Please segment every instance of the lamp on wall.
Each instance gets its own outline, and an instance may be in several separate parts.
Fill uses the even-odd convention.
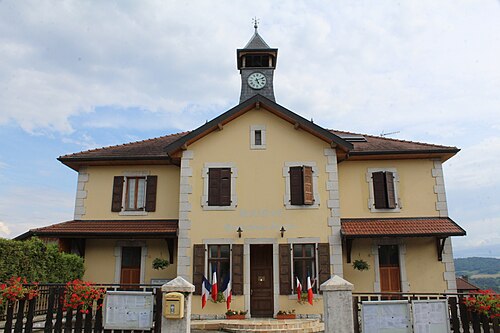
[[[284,236],[284,232],[285,234],[286,229],[282,226],[280,230],[281,234],[282,239]]]
[[[237,231],[239,239],[240,237],[241,239],[241,233],[244,231],[240,228],[242,227],[238,227]]]

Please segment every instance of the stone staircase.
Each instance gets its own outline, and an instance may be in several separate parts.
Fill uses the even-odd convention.
[[[274,332],[303,332],[307,333],[320,332],[324,332],[324,324],[317,319],[287,319],[283,320],[271,319],[246,319],[242,320],[197,320],[191,321],[191,329],[195,331],[221,331],[234,333],[241,332],[252,332],[269,333]]]

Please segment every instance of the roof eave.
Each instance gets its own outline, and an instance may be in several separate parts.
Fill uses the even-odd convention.
[[[461,149],[453,147],[449,149],[432,149],[418,150],[414,149],[408,150],[389,150],[367,151],[350,151],[349,154],[350,159],[359,159],[371,157],[378,157],[378,158],[386,156],[396,157],[399,156],[403,158],[420,158],[425,155],[429,155],[433,156],[438,157],[444,162],[458,153]]]
[[[303,129],[323,140],[333,145],[337,146],[342,150],[347,152],[353,149],[353,145],[327,130],[313,123],[272,101],[258,94],[257,94],[194,130],[188,134],[167,145],[165,149],[169,156],[173,156],[178,151],[184,148],[208,134],[219,129],[219,127],[224,125],[248,111],[256,107],[264,108],[292,124],[297,123]]]

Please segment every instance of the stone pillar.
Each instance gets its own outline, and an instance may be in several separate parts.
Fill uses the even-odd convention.
[[[185,293],[184,308],[184,317],[181,319],[168,319],[164,317],[162,312],[162,319],[161,332],[185,332],[190,333],[191,307],[192,295],[195,289],[195,286],[179,276],[167,283],[162,286],[162,296],[163,296],[167,293],[174,292]],[[162,298],[163,303],[163,297]]]
[[[320,286],[320,289],[323,293],[324,313],[323,317],[325,328],[325,333],[329,333],[333,332],[338,333],[354,333],[352,295],[353,285],[339,276],[335,275]]]

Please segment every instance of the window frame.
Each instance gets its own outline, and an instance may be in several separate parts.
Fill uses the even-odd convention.
[[[315,281],[318,282],[319,280],[319,276],[318,269],[319,271],[318,250],[318,242],[310,243],[296,243],[298,242],[290,244],[292,253],[291,257],[292,277],[292,295],[296,295],[296,290],[297,286],[296,284],[297,278],[295,266],[295,261],[309,262],[313,262],[312,266],[314,270],[313,275],[315,276],[311,276],[311,282]],[[305,252],[305,246],[309,245],[313,247],[313,257],[295,257],[295,246],[302,246],[302,254],[306,253]],[[303,279],[299,279],[302,285],[302,289],[307,293],[307,275],[300,277]],[[318,283],[315,283],[313,287],[313,293],[318,295]],[[304,273],[305,266],[303,266],[302,273]]]
[[[202,175],[204,187],[203,188],[203,193],[201,199],[201,205],[204,210],[235,210],[238,204],[236,192],[236,179],[238,175],[237,169],[234,163],[205,163],[202,169]],[[213,205],[208,205],[209,183],[209,170],[212,168],[229,168],[231,172],[230,189],[230,205],[221,206]]]
[[[147,196],[147,178],[151,175],[149,171],[127,171],[122,174],[123,180],[122,202],[121,207],[122,205],[121,211],[117,212],[121,216],[143,216],[148,215],[149,212],[146,210]],[[135,210],[126,209],[127,205],[128,185],[128,180],[133,178],[145,178],[144,187],[144,197],[143,208]]]
[[[124,185],[125,189],[124,194],[125,197],[123,201],[123,211],[145,211],[146,197],[147,180],[147,176],[126,176],[124,180]],[[134,189],[133,195],[134,207],[129,207],[130,199],[130,184],[131,180],[135,180]],[[142,188],[142,202],[139,207],[139,195],[141,186]],[[143,184],[141,185],[139,180],[143,180]]]
[[[253,150],[265,150],[267,147],[267,139],[266,126],[264,125],[251,125],[250,128],[250,149]],[[259,144],[256,143],[256,137],[257,139],[256,132],[260,130],[260,135],[261,143]]]
[[[380,212],[385,213],[396,213],[400,212],[403,207],[401,199],[399,196],[399,183],[400,179],[396,168],[368,168],[366,175],[366,180],[369,186],[369,190],[368,207],[370,211],[376,213]],[[393,188],[394,194],[395,208],[375,208],[375,198],[373,177],[373,173],[377,173],[378,172],[392,172],[393,176]],[[387,190],[386,193],[387,196]]]
[[[283,176],[285,179],[284,205],[286,209],[318,209],[321,201],[318,187],[319,177],[318,169],[315,162],[306,161],[304,162],[285,162],[283,169]],[[313,204],[307,204],[295,205],[291,204],[291,199],[290,168],[294,167],[310,167],[312,170],[312,188]]]
[[[209,272],[211,266],[211,262],[215,262],[217,265],[216,273],[217,271],[217,282],[218,290],[222,292],[221,287],[224,281],[220,273],[221,263],[227,262],[228,266],[228,271],[231,281],[232,279],[232,244],[228,243],[221,243],[219,244],[205,244],[206,253],[207,253],[205,261],[205,275],[208,281],[212,284],[213,274],[212,270]],[[219,255],[221,255],[221,247],[226,245],[229,249],[227,258],[223,258]],[[214,258],[211,258],[211,247],[217,247],[217,251],[218,257]]]

